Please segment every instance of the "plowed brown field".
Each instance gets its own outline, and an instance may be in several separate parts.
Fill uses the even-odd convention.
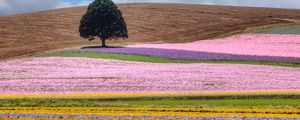
[[[170,43],[179,42],[188,42],[202,39],[219,37],[225,34],[244,30],[248,28],[276,24],[285,24],[300,20],[300,10],[279,9],[261,8],[252,8],[232,7],[218,6],[196,5],[164,4],[123,4],[118,6],[123,12],[128,25],[130,38],[125,43],[146,42],[166,42]],[[0,59],[11,58],[24,55],[33,54],[39,52],[70,47],[76,47],[89,44],[100,44],[99,40],[91,43],[79,37],[78,28],[80,19],[86,10],[86,7],[76,7],[74,8],[69,8],[45,11],[27,14],[0,17]]]

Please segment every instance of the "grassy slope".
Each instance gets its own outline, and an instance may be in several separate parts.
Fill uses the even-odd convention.
[[[147,56],[139,55],[135,55],[115,54],[98,53],[88,52],[81,52],[83,53],[77,52],[57,52],[55,53],[51,53],[45,56],[69,57],[78,57],[97,58],[110,59],[121,60],[132,61],[143,62],[162,63],[221,63],[240,64],[245,64],[264,65],[278,66],[293,67],[300,67],[300,64],[298,63],[293,63],[275,62],[264,62],[244,61],[239,61],[233,60],[229,61],[224,61],[202,60],[190,60],[180,59],[162,58]]]

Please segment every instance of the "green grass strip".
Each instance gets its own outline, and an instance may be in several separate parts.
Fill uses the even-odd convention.
[[[188,107],[237,107],[235,108],[244,107],[253,107],[257,108],[264,107],[264,108],[268,107],[273,108],[275,107],[280,108],[284,107],[295,108],[300,107],[300,99],[255,99],[233,100],[151,100],[129,101],[104,101],[97,99],[9,99],[6,100],[0,100],[0,107],[114,107],[112,106],[119,107],[126,106],[143,107],[147,107],[151,106],[156,107],[177,107],[181,106]]]
[[[300,34],[300,26],[298,25],[293,25],[291,26],[286,26],[271,28],[264,30],[262,30],[255,33],[262,34]]]
[[[268,107],[266,106],[273,107],[281,107],[285,106],[294,107],[300,107],[300,101],[296,99],[260,99],[256,100],[254,99],[252,100],[155,100],[149,101],[151,100],[143,101],[119,101],[111,102],[111,103],[119,105],[138,106],[172,106],[170,107],[182,106],[201,107],[199,106],[206,107]]]
[[[279,66],[290,67],[295,67],[299,68],[300,66],[300,64],[298,63],[275,62],[266,62],[252,61],[248,61],[228,60],[219,60],[221,61],[215,60],[196,60],[178,59],[166,58],[154,57],[141,55],[137,55],[117,54],[99,53],[89,52],[54,52],[56,53],[51,53],[46,55],[42,55],[42,57],[79,57],[94,58],[111,59],[120,60],[131,61],[142,62],[161,63],[186,63],[184,64],[193,63],[202,63],[221,64],[226,64],[224,63],[231,64],[242,64],[261,65]]]

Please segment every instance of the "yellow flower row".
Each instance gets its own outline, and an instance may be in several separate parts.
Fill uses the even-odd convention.
[[[117,93],[97,94],[0,94],[0,99],[13,99],[32,98],[82,98],[101,97],[146,97],[144,96],[150,97],[169,96],[185,96],[190,95],[188,96],[211,95],[260,95],[279,94],[291,94],[300,95],[300,91],[291,91],[285,90],[287,91],[282,90],[280,91],[263,91],[243,92],[192,92],[172,93]]]
[[[300,109],[272,109],[254,108],[256,109],[250,108],[183,108],[185,107],[179,108],[162,108],[140,107],[135,107],[131,108],[123,107],[23,107],[0,107],[0,114],[66,114],[89,115],[93,115],[116,116],[219,116],[234,117],[232,116],[241,117],[261,117],[284,118],[300,118]]]
[[[90,118],[9,118],[5,117],[7,118],[0,118],[0,120],[98,120],[100,119]],[[146,120],[143,118],[101,118],[101,120]],[[174,119],[176,118],[172,119],[170,118],[168,119],[164,118],[163,120],[179,120],[178,118]],[[158,120],[158,118],[147,118],[147,120]],[[186,120],[185,118],[184,120]]]

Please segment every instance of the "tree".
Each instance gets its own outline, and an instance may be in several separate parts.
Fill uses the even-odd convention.
[[[102,47],[107,47],[105,43],[107,39],[108,40],[114,39],[123,38],[123,39],[128,38],[127,27],[121,12],[113,2],[114,1],[108,0],[94,0],[88,7],[87,12],[83,15],[81,19],[79,28],[80,36],[83,38],[88,39],[91,41],[95,39],[97,36],[102,42]]]

